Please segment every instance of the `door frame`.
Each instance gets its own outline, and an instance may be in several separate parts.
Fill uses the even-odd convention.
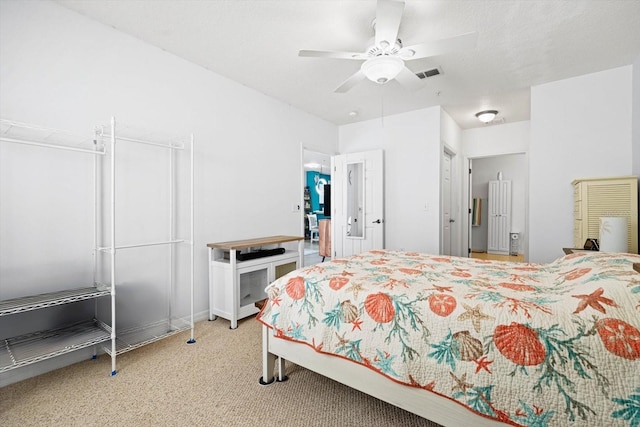
[[[500,157],[511,155],[524,155],[524,158],[528,165],[529,159],[529,155],[527,151],[515,151],[495,154],[472,156],[464,156],[463,163],[465,166],[463,174],[468,179],[463,179],[464,186],[462,195],[465,202],[468,214],[461,217],[466,218],[466,224],[462,224],[462,228],[466,227],[467,233],[462,233],[464,237],[463,246],[463,251],[468,252],[468,257],[471,257],[472,237],[472,222],[471,217],[472,213],[472,197],[473,177],[472,166],[473,160]],[[520,248],[524,253],[524,261],[529,262],[529,249],[530,245],[529,232],[529,192],[530,188],[529,181],[529,170],[527,170],[525,181],[525,194],[524,198],[525,202],[524,211],[524,233],[526,233],[526,245]],[[520,244],[523,244],[521,239]]]
[[[305,229],[304,224],[305,219],[304,198],[304,188],[306,184],[305,157],[305,151],[317,153],[328,156],[329,164],[327,165],[332,181],[334,175],[331,166],[331,158],[339,153],[330,153],[323,149],[307,146],[302,143],[300,145],[300,178],[298,206],[299,206],[299,213],[300,235],[304,236]],[[333,222],[331,233],[333,234]],[[304,256],[303,258],[303,265],[304,263]]]

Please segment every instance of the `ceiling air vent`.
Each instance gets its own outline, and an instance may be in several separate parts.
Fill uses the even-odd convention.
[[[435,68],[421,72],[417,72],[416,75],[417,76],[421,79],[423,79],[436,76],[442,74],[439,68]]]

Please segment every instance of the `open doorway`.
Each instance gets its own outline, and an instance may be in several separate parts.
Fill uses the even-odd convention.
[[[301,219],[303,234],[305,238],[304,253],[304,265],[308,266],[320,263],[327,259],[326,254],[321,252],[320,237],[320,222],[330,218],[330,197],[329,192],[331,181],[331,155],[303,148],[303,167],[302,182],[303,206]]]
[[[518,153],[469,159],[469,256],[473,258],[523,262],[526,258],[527,238],[526,227],[528,191],[528,163],[525,153]]]

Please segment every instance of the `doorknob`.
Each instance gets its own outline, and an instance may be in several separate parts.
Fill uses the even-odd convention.
[[[449,219],[450,224],[451,223],[454,223],[455,221],[455,219]]]
[[[379,219],[375,220],[377,221],[372,221],[372,223],[375,223],[380,224],[382,221]]]

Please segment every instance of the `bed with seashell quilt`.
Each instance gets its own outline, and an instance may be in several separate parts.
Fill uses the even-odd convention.
[[[583,252],[565,256],[547,264],[523,264],[383,250],[376,250],[294,271],[267,286],[268,299],[257,318],[263,325],[263,383],[284,378],[285,359],[443,425],[598,426],[640,426],[640,276],[632,266],[640,261],[639,255]]]

